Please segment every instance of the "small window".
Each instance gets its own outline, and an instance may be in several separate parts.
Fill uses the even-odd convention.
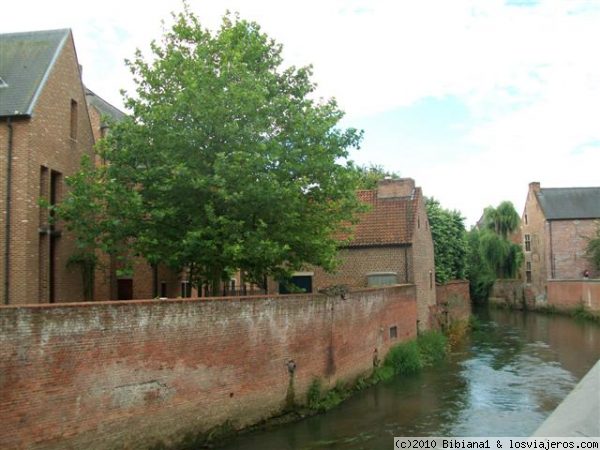
[[[165,298],[167,297],[167,283],[165,282],[161,282],[160,285],[160,297]]]
[[[181,284],[181,297],[184,298],[190,298],[191,296],[191,283],[188,281],[182,281]]]
[[[77,136],[78,114],[78,105],[76,101],[72,99],[71,101],[70,122],[70,136],[73,140],[77,140]]]
[[[417,219],[418,225],[419,230],[420,228],[420,216],[418,216]]]
[[[526,262],[526,281],[527,283],[531,283],[532,281],[532,269],[531,262]]]
[[[431,271],[429,271],[429,277],[430,289],[433,289],[433,272]]]
[[[531,250],[531,238],[529,234],[525,234],[524,237],[525,251],[530,252]]]
[[[526,226],[528,223],[528,217],[526,213],[524,215],[524,219]]]
[[[396,339],[398,335],[397,332],[397,326],[393,326],[389,328],[389,334],[391,339]]]

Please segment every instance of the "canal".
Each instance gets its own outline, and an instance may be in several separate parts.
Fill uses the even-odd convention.
[[[225,449],[275,450],[294,449],[312,450],[323,449],[392,449],[394,436],[528,436],[537,428],[600,357],[600,326],[561,316],[494,310],[476,312],[482,326],[455,347],[446,362],[414,376],[397,378],[360,392],[330,412],[270,430],[245,434],[228,443]]]

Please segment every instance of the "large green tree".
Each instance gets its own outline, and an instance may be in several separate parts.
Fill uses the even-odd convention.
[[[436,280],[441,283],[454,279],[462,279],[466,277],[467,269],[467,241],[464,220],[459,211],[452,211],[443,208],[438,201],[432,198],[426,198],[426,205],[427,213],[434,245]]]
[[[484,210],[483,225],[480,229],[472,229],[468,236],[469,248],[469,277],[472,297],[476,300],[482,301],[486,300],[496,279],[501,278],[512,278],[516,276],[523,261],[523,253],[520,245],[511,241],[511,236],[518,228],[520,221],[519,216],[511,202],[505,201],[495,208],[490,206]]]
[[[376,189],[379,181],[387,178],[394,179],[399,179],[400,175],[395,172],[386,170],[383,166],[372,164],[370,165],[359,165],[355,167],[358,177],[358,189],[369,190]]]
[[[189,268],[193,283],[209,280],[215,293],[220,281],[228,278],[233,270],[242,270],[247,280],[262,283],[266,276],[284,277],[308,263],[330,269],[335,266],[337,245],[333,233],[344,224],[349,224],[360,205],[356,198],[357,174],[352,164],[346,161],[349,149],[359,145],[363,133],[353,129],[340,129],[337,125],[343,115],[334,100],[316,102],[310,67],[283,67],[282,47],[264,34],[258,25],[227,13],[216,33],[203,28],[198,18],[185,7],[160,42],[152,42],[152,57],[146,60],[139,50],[128,64],[137,86],[135,94],[124,96],[132,115],[114,126],[102,149],[102,157],[110,162],[102,169],[101,178],[108,181],[101,204],[121,206],[116,210],[107,208],[100,213],[106,215],[91,241],[110,247],[117,239],[126,242],[132,254],[144,257],[152,264],[165,264],[174,269]],[[62,210],[64,216],[78,229],[76,211],[67,211],[73,199],[86,194],[73,183],[71,194]]]

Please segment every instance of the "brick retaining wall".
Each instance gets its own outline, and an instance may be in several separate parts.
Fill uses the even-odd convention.
[[[374,348],[382,358],[392,344],[415,337],[417,315],[414,285],[352,292],[346,299],[311,295],[227,299],[108,302],[0,307],[0,448],[56,449],[147,448],[162,441],[166,444],[177,443],[185,434],[201,432],[228,421],[235,428],[241,428],[273,415],[284,407],[290,382],[287,362],[295,361],[294,389],[297,401],[303,402],[308,386],[316,376],[332,387],[337,380],[352,379],[372,368]],[[390,327],[397,327],[397,338],[391,338]]]

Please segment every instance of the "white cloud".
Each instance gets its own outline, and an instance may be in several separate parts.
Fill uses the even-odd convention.
[[[485,205],[509,198],[521,206],[529,181],[538,180],[544,185],[598,185],[599,148],[585,144],[600,140],[600,60],[597,56],[597,46],[600,41],[600,12],[597,2],[582,0],[542,0],[529,6],[508,6],[504,0],[403,1],[381,0],[341,0],[290,2],[259,0],[190,0],[190,6],[211,29],[217,26],[225,9],[241,12],[242,17],[257,21],[269,35],[284,44],[286,63],[301,65],[313,63],[321,97],[335,96],[350,120],[411,105],[424,97],[458,96],[468,107],[474,120],[466,125],[465,144],[482,149],[468,158],[457,148],[457,158],[439,167],[435,160],[427,170],[420,169],[422,164],[412,164],[410,155],[398,157],[394,148],[377,163],[400,169],[404,176],[414,176],[424,189],[450,207],[461,208],[473,223]],[[161,19],[170,22],[169,11],[182,9],[179,1],[171,0],[159,2],[106,0],[100,4],[62,0],[16,2],[0,16],[0,29],[6,32],[48,28],[73,27],[79,58],[84,67],[84,79],[91,89],[120,106],[119,88],[132,90],[131,77],[122,60],[132,56],[136,47],[146,50],[151,39],[161,36]]]

